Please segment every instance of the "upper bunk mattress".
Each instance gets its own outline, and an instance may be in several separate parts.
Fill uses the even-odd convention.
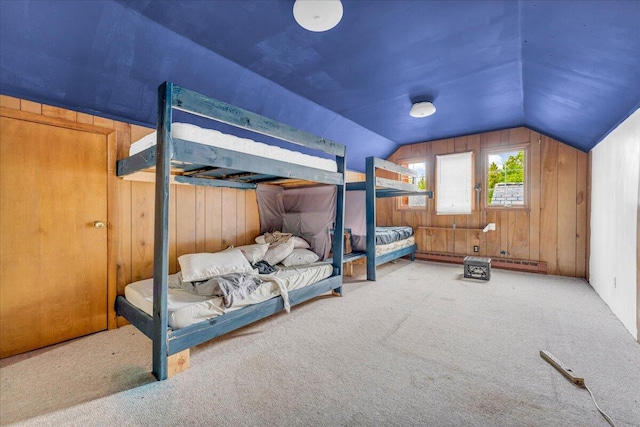
[[[181,328],[237,310],[247,306],[259,303],[280,295],[278,280],[289,291],[301,288],[317,282],[331,276],[333,269],[332,265],[328,263],[316,263],[303,266],[279,268],[274,274],[258,275],[267,282],[260,286],[246,298],[235,303],[230,308],[225,308],[222,296],[214,298],[201,296],[185,290],[180,287],[180,275],[174,274],[169,276],[169,286],[167,298],[168,318],[169,327],[173,329]],[[151,278],[129,284],[125,288],[125,297],[132,304],[152,317],[153,310],[153,279]]]
[[[337,168],[335,160],[318,157],[251,140],[246,138],[242,138],[215,130],[203,128],[189,123],[172,123],[172,137],[175,138],[230,150],[283,161],[313,168],[336,172]],[[156,144],[157,140],[156,132],[154,132],[131,144],[129,152],[130,157]]]
[[[392,227],[376,227],[376,245],[384,245],[409,238],[414,232],[412,228],[408,226],[396,226]]]

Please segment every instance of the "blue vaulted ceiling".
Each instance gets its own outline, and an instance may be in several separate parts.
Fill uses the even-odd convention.
[[[338,27],[323,33],[311,33],[298,26],[292,16],[293,0],[229,1],[4,1],[0,3],[0,93],[153,127],[156,119],[155,97],[157,85],[166,80],[348,145],[348,168],[362,171],[366,155],[386,157],[400,145],[517,126],[527,126],[587,152],[640,105],[640,1],[383,1],[343,0],[344,16]],[[433,100],[437,107],[436,115],[418,120],[407,115],[412,101]]]

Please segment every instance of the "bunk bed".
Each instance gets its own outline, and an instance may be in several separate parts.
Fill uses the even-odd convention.
[[[418,176],[415,171],[379,158],[367,157],[365,182],[346,183],[346,191],[365,191],[365,203],[366,231],[364,236],[352,235],[354,242],[354,251],[344,256],[344,263],[366,257],[367,273],[367,280],[376,281],[376,266],[409,255],[414,259],[417,248],[413,235],[413,230],[409,227],[376,227],[376,199],[381,198],[411,196],[424,196],[432,199],[433,194],[431,191],[419,190],[416,183],[393,179],[384,178],[376,176],[376,171],[381,170],[408,177],[413,181]],[[397,239],[392,243],[386,236],[393,236]],[[363,239],[367,243],[363,246],[357,242]]]
[[[266,317],[327,292],[342,296],[342,270],[343,246],[334,244],[333,251],[334,257],[328,267],[328,276],[303,287],[294,286],[288,293],[288,297],[264,295],[255,303],[182,327],[171,327],[167,305],[170,280],[175,280],[175,275],[169,276],[169,186],[171,180],[183,183],[242,189],[255,189],[258,183],[280,182],[284,179],[335,185],[337,189],[335,229],[342,232],[344,225],[344,200],[345,146],[341,144],[308,133],[181,87],[165,82],[158,89],[158,115],[156,140],[134,151],[132,155],[117,162],[117,175],[122,176],[155,169],[154,266],[152,284],[152,305],[145,310],[134,304],[124,296],[118,296],[115,303],[116,313],[125,318],[153,341],[153,374],[159,381],[168,377],[168,358],[194,346]],[[173,114],[174,110],[216,121],[233,127],[296,144],[324,156],[335,157],[334,170],[289,163],[283,156],[257,155],[250,140],[245,151],[237,151],[237,140],[224,148],[217,143],[196,142],[198,130],[183,129],[178,138],[173,132]]]

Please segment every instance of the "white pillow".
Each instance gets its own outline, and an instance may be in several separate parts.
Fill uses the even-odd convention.
[[[309,250],[305,249],[298,248],[293,250],[291,254],[281,261],[282,264],[287,267],[294,266],[309,264],[316,262],[319,258],[317,254]]]
[[[243,254],[239,249],[234,248],[215,253],[201,253],[181,255],[178,259],[182,274],[182,278],[183,282],[189,282],[207,280],[213,277],[230,273],[252,273],[253,269]]]
[[[263,259],[266,253],[269,248],[269,244],[254,244],[250,245],[239,246],[235,249],[239,249],[247,259],[250,264],[254,264],[259,261]]]
[[[309,243],[303,238],[298,236],[292,236],[291,239],[293,239],[294,243],[294,248],[297,249],[309,249],[310,247]]]
[[[292,253],[294,249],[294,242],[290,238],[287,242],[276,245],[271,245],[262,260],[273,266],[279,263]]]
[[[168,288],[173,289],[181,289],[182,287],[182,276],[181,272],[179,272],[175,274],[170,274],[168,277]]]

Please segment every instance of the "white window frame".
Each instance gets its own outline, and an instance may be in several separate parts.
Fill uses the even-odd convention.
[[[515,145],[510,145],[482,150],[483,164],[483,178],[482,205],[485,210],[499,210],[506,209],[510,210],[529,209],[529,203],[530,169],[529,165],[530,153],[530,144],[513,144]],[[524,151],[524,196],[523,204],[501,205],[492,205],[488,203],[489,192],[488,183],[488,175],[490,166],[489,155],[494,154],[498,154],[512,152],[516,152],[518,151]]]

